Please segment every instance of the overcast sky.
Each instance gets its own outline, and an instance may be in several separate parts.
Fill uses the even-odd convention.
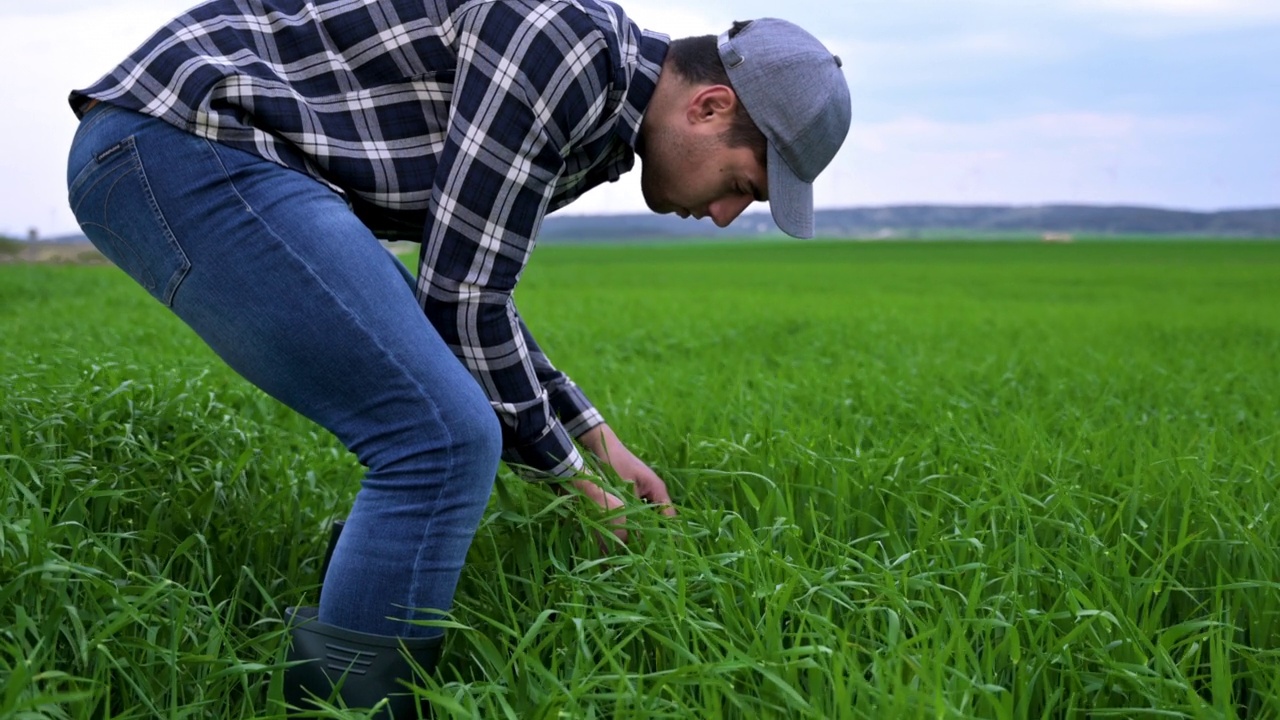
[[[853,97],[853,128],[840,154],[815,187],[819,207],[917,203],[1081,203],[1138,204],[1206,210],[1280,205],[1280,0],[732,0],[623,0],[622,5],[641,26],[676,36],[719,32],[734,19],[780,16],[810,29],[844,59]],[[34,226],[46,236],[77,231],[65,204],[65,156],[76,122],[64,100],[70,89],[90,85],[165,22],[195,3],[187,0],[0,0],[0,217],[0,234],[23,235]],[[588,194],[565,212],[643,211],[634,172],[630,178]]]

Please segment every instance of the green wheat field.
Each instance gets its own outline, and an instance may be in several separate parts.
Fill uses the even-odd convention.
[[[622,438],[666,478],[681,512],[675,520],[632,506],[632,544],[603,556],[591,534],[602,521],[581,504],[503,472],[462,578],[442,669],[419,688],[442,718],[1280,718],[1280,242],[1091,242],[1059,246],[1034,243],[727,243],[693,246],[547,247],[537,250],[516,299],[543,347],[593,398]],[[327,525],[344,514],[358,486],[361,468],[329,435],[241,381],[159,305],[112,267],[0,265],[0,718],[281,718],[282,609],[314,600]]]

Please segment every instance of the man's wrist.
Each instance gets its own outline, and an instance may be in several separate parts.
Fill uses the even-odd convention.
[[[591,428],[579,437],[579,442],[600,460],[607,462],[611,451],[617,449],[622,445],[607,423],[602,423]]]
[[[584,410],[572,416],[568,416],[560,409],[560,405],[553,401],[553,407],[568,433],[574,438],[579,440],[591,430],[605,423],[603,415],[593,407],[589,406]]]

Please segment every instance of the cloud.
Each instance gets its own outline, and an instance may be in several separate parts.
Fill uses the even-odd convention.
[[[1074,0],[1075,4],[1083,9],[1130,15],[1186,17],[1201,19],[1212,19],[1246,21],[1261,20],[1280,20],[1280,5],[1272,0]]]
[[[156,29],[192,4],[190,0],[130,0],[123,2],[84,4],[82,10],[69,0],[49,4],[19,3],[23,8],[6,6],[4,14],[5,40],[0,47],[0,90],[16,107],[0,116],[0,138],[5,138],[0,158],[0,175],[6,178],[0,203],[0,232],[24,235],[28,225],[39,226],[46,235],[75,231],[77,226],[66,204],[65,161],[77,123],[65,99],[71,89],[90,85],[123,59]]]
[[[1053,4],[1020,0],[898,0],[894,2],[807,0],[701,0],[617,0],[640,26],[677,37],[718,33],[736,19],[779,15],[806,27],[842,58],[855,96],[855,124],[846,147],[814,189],[822,207],[891,202],[1134,202],[1201,207],[1280,204],[1280,102],[1272,90],[1280,79],[1280,47],[1273,40],[1280,17],[1280,0],[1062,0]],[[13,108],[0,116],[0,230],[23,235],[30,224],[52,234],[76,229],[65,203],[65,153],[76,123],[65,103],[67,90],[94,82],[162,24],[197,0],[44,0],[40,2],[1,2],[0,89]],[[588,193],[573,211],[640,211],[636,172],[618,183]]]
[[[1071,0],[1073,9],[1078,13],[1092,17],[1101,24],[1099,28],[1117,34],[1141,38],[1201,36],[1234,30],[1280,25],[1280,3],[1275,0]],[[1280,63],[1280,52],[1274,60]]]
[[[1233,147],[1223,142],[1248,126],[1211,115],[1153,115],[1076,111],[1009,116],[988,121],[950,122],[915,116],[880,122],[856,122],[827,187],[818,186],[820,200],[826,205],[883,204],[910,202],[975,203],[1139,203],[1211,209],[1222,207],[1274,204],[1280,197],[1279,174],[1269,168],[1280,147]]]
[[[885,122],[860,123],[851,134],[850,143],[867,151],[882,151],[888,148],[950,146],[956,143],[991,147],[1071,145],[1082,142],[1127,142],[1146,137],[1165,137],[1173,135],[1186,139],[1223,130],[1222,121],[1209,116],[1145,116],[1129,113],[1075,112],[1043,113],[1001,118],[984,122],[945,122],[922,117],[907,117]]]
[[[1280,147],[1232,149],[1221,140],[1248,130],[1210,114],[1158,115],[1077,111],[1003,116],[992,120],[946,121],[915,114],[878,122],[856,121],[840,154],[815,184],[815,205],[820,208],[909,203],[986,204],[1033,204],[1063,202],[1118,204],[1131,203],[1206,209],[1273,204],[1280,200],[1280,176],[1272,161],[1280,160]],[[639,190],[634,173],[619,182],[591,192],[568,209],[569,213],[635,212]],[[1195,148],[1174,153],[1168,148]]]
[[[0,18],[76,16],[85,13],[111,13],[120,21],[127,19],[136,20],[139,28],[145,31],[152,29],[153,21],[162,22],[185,11],[197,4],[200,0],[44,0],[38,3],[14,3],[0,6]]]
[[[717,34],[725,30],[731,20],[723,16],[709,11],[707,7],[681,2],[669,2],[665,0],[647,0],[644,2],[622,3],[622,7],[628,16],[642,28],[666,34],[674,38],[698,35]]]

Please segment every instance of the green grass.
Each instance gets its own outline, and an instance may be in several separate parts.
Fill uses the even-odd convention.
[[[1280,243],[1134,243],[1051,246],[1007,243],[827,244],[540,248],[517,294],[522,312],[551,356],[589,392],[624,440],[666,477],[682,512],[674,522],[637,509],[630,516],[640,538],[627,552],[600,559],[577,508],[504,472],[462,578],[444,667],[428,689],[440,716],[500,718],[936,718],[1280,718],[1280,372]],[[271,671],[281,663],[281,609],[312,596],[325,524],[345,511],[359,481],[359,466],[327,435],[237,379],[176,320],[112,268],[3,266],[0,278],[0,718],[272,717]]]

